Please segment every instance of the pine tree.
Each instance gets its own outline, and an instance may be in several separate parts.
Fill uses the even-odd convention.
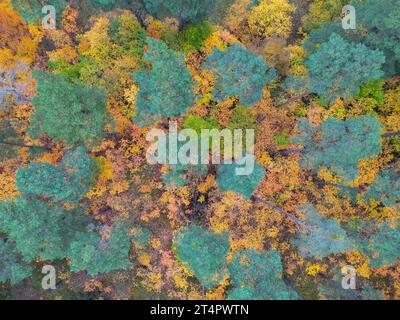
[[[192,80],[186,65],[182,54],[176,54],[173,50],[169,49],[165,43],[152,38],[148,38],[148,47],[147,51],[144,55],[144,59],[151,65],[151,70],[143,69],[139,72],[133,74],[139,87],[139,92],[137,98],[137,113],[133,120],[139,124],[145,126],[165,117],[175,117],[183,114],[191,107],[194,102],[194,94],[192,90]]]
[[[223,51],[214,49],[213,52],[202,65],[202,68],[209,70],[213,73],[216,79],[215,87],[213,94],[217,101],[223,101],[227,98],[233,96],[240,98],[241,104],[245,106],[251,106],[261,99],[263,94],[262,90],[264,86],[270,83],[276,79],[276,72],[274,68],[269,68],[263,58],[249,51],[242,46],[238,45],[234,45]]]
[[[219,165],[217,172],[217,184],[221,191],[232,191],[240,193],[244,198],[249,199],[257,188],[260,182],[265,176],[265,169],[261,165],[254,161],[254,168],[252,172],[248,175],[238,175],[236,171],[239,168],[243,168],[243,164],[237,163],[238,162],[231,164],[223,164]],[[254,157],[249,154],[245,157]]]
[[[37,83],[37,96],[32,99],[32,103],[36,109],[31,119],[31,124],[28,133],[36,138],[46,135],[58,142],[64,141],[68,146],[79,145],[84,145],[91,146],[97,143],[103,135],[103,127],[106,114],[106,104],[104,91],[95,87],[87,86],[81,82],[71,83],[66,76],[52,74],[41,70],[33,71],[34,77]]]
[[[298,232],[295,237],[291,241],[292,245],[296,248],[300,255],[304,257],[316,257],[320,259],[327,257],[331,254],[349,251],[353,248],[353,241],[348,237],[338,221],[324,217],[309,203],[298,210],[304,214],[305,216],[304,222],[313,229],[312,231],[306,233]]]
[[[71,270],[74,272],[86,270],[90,276],[95,276],[101,273],[106,273],[112,271],[127,269],[130,264],[129,258],[130,242],[130,235],[128,231],[129,225],[128,223],[115,223],[111,228],[111,234],[109,239],[105,240],[96,232],[88,232],[78,234],[72,243],[68,254],[71,259]]]
[[[68,151],[65,155],[59,166],[57,167],[45,162],[37,163],[32,163],[26,168],[19,169],[17,172],[17,188],[23,193],[28,196],[43,196],[51,198],[56,201],[65,201],[75,203],[79,201],[89,190],[92,184],[96,167],[94,163],[81,146],[75,150]]]
[[[280,255],[278,251],[274,251],[258,252],[252,248],[247,250],[234,252],[233,258],[228,267],[231,280],[234,287],[231,291],[228,291],[228,299],[235,300],[291,300],[298,299],[298,294],[281,279],[283,269]]]
[[[364,115],[359,117],[342,121],[334,118],[329,118],[319,126],[313,126],[304,118],[298,120],[298,128],[302,133],[298,136],[292,139],[293,143],[299,144],[304,146],[300,163],[303,168],[317,172],[324,166],[344,179],[345,182],[353,180],[358,176],[358,161],[373,157],[381,152],[381,137],[380,132],[383,128],[376,116]]]
[[[174,237],[173,246],[177,259],[188,266],[189,270],[194,274],[201,284],[207,288],[211,288],[219,281],[220,281],[225,273],[224,267],[225,269],[226,258],[229,248],[228,234],[216,234],[213,232],[202,227],[191,225],[192,226],[185,227],[177,231]]]
[[[4,283],[8,280],[10,280],[11,285],[17,284],[24,279],[30,276],[32,272],[32,268],[24,261],[16,248],[15,244],[9,241],[5,241],[2,239],[0,239],[0,283]]]
[[[377,80],[383,77],[384,73],[381,69],[385,59],[383,53],[377,50],[368,49],[365,45],[361,44],[355,45],[346,41],[340,36],[336,34],[332,34],[327,42],[321,44],[319,48],[309,56],[305,62],[310,80],[308,87],[309,92],[317,93],[325,102],[330,103],[334,102],[337,98],[350,98],[356,96],[360,93],[360,87],[372,80]]]
[[[0,232],[5,232],[10,240],[15,241],[17,250],[21,253],[25,261],[29,262],[40,256],[44,260],[63,259],[66,255],[70,244],[78,231],[84,231],[89,222],[80,208],[68,210],[57,204],[52,204],[36,199],[28,199],[20,197],[12,201],[0,203]]]

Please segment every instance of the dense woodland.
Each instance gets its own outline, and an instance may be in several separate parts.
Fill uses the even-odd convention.
[[[81,0],[0,0],[0,299],[369,299],[400,299],[400,159],[400,0]],[[255,168],[251,175],[244,177],[233,175],[236,164],[206,165],[150,165],[146,159],[146,134],[153,128],[167,130],[171,120],[178,122],[179,129],[255,129]],[[42,267],[47,264],[56,267],[57,289],[42,289]],[[349,4],[356,8],[357,28],[345,30],[342,26],[342,6]],[[343,290],[341,268],[349,265],[356,269],[356,290]],[[42,28],[42,6],[52,4],[56,9],[56,29]]]

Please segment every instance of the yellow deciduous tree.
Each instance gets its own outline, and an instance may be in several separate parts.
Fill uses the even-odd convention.
[[[263,39],[276,36],[279,37],[288,38],[292,29],[292,19],[291,15],[295,10],[295,6],[291,4],[286,0],[262,0],[258,6],[252,8],[248,21],[250,31],[252,35]]]

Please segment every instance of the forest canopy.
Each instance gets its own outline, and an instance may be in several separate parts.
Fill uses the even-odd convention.
[[[54,10],[43,10],[46,0],[0,0],[0,299],[32,299],[131,300],[154,299],[183,300],[345,300],[400,299],[400,0],[203,0],[116,0],[48,1]],[[56,272],[53,291],[42,289],[42,267],[51,266]],[[349,291],[342,286],[343,267],[355,271],[358,285]],[[350,4],[355,9],[356,28],[343,27],[342,19],[353,19],[343,7]],[[150,155],[167,161],[150,161]]]

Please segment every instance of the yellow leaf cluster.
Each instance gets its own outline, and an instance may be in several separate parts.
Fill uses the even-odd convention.
[[[203,183],[200,183],[198,187],[198,191],[201,193],[207,193],[210,189],[216,185],[215,176],[211,175],[208,175]]]
[[[19,192],[16,186],[15,179],[15,172],[6,167],[4,171],[0,173],[0,201],[9,200],[14,198],[19,195]]]
[[[353,266],[356,268],[356,274],[360,276],[368,279],[371,274],[371,270],[368,266],[369,262],[368,258],[363,256],[360,252],[356,251],[353,251],[346,254],[348,262]]]
[[[78,57],[78,53],[72,45],[68,45],[66,46],[58,49],[47,53],[48,56],[51,61],[54,61],[63,60],[71,64],[77,61]]]
[[[291,15],[295,10],[295,6],[291,4],[286,0],[261,0],[259,5],[252,8],[248,21],[250,31],[252,35],[262,38],[279,37],[288,38],[292,30],[292,19]]]
[[[306,269],[306,273],[311,276],[315,276],[323,271],[322,270],[322,269],[320,265],[318,264],[310,264]]]
[[[143,253],[139,255],[138,258],[137,258],[140,264],[147,267],[148,266],[150,265],[151,258],[149,254],[147,253]]]

